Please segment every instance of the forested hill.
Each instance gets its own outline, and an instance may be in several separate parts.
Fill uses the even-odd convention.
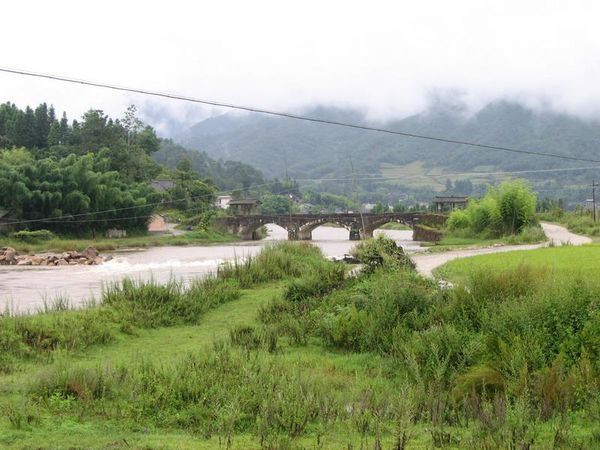
[[[234,159],[251,164],[269,176],[281,176],[287,170],[292,177],[305,178],[347,174],[351,171],[350,154],[357,172],[373,174],[413,173],[421,169],[425,172],[443,173],[479,170],[521,170],[586,166],[581,163],[448,144],[263,115],[228,115],[208,119],[195,125],[177,140],[187,147],[202,150],[212,157]],[[376,125],[395,130],[546,152],[600,159],[600,123],[588,122],[568,115],[550,112],[536,112],[514,103],[498,102],[487,106],[474,115],[468,116],[459,108],[438,106],[424,113],[400,120]],[[306,115],[361,124],[367,123],[360,113],[330,108],[319,108],[304,112]],[[568,181],[586,174],[572,172],[567,175],[557,174],[553,179]],[[548,176],[537,176],[538,181]]]
[[[264,181],[262,173],[250,165],[235,161],[211,158],[205,152],[191,151],[178,144],[168,139],[163,139],[160,144],[160,149],[152,155],[156,162],[172,169],[176,168],[179,161],[186,159],[190,161],[192,169],[202,178],[209,178],[221,189],[237,189],[242,188],[246,189],[251,186],[264,183]]]
[[[64,113],[60,119],[53,107],[43,103],[34,109],[27,107],[23,110],[10,103],[0,104],[0,212],[10,216],[9,220],[15,227],[44,228],[61,233],[80,234],[100,232],[109,228],[117,227],[145,232],[146,223],[157,209],[175,208],[188,215],[196,215],[210,210],[220,189],[237,189],[262,183],[262,174],[246,164],[217,160],[197,152],[189,153],[181,146],[157,137],[154,129],[140,120],[134,105],[129,107],[122,118],[111,118],[102,111],[92,109],[86,112],[81,119],[69,121]],[[155,190],[152,181],[157,178],[172,180],[170,188]]]

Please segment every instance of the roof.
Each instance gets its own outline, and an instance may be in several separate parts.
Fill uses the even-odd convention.
[[[262,203],[258,200],[254,199],[241,199],[239,200],[233,200],[229,202],[229,205],[254,205]]]
[[[468,201],[468,197],[464,196],[435,196],[433,201],[435,202],[433,203],[465,203]]]
[[[173,188],[175,186],[175,182],[174,181],[169,179],[164,179],[166,180],[152,180],[151,185],[154,189],[161,191]]]

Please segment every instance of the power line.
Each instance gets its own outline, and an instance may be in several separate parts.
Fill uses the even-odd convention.
[[[232,104],[218,101],[207,100],[180,95],[121,86],[100,82],[91,81],[50,74],[46,74],[24,70],[0,67],[0,72],[53,80],[120,91],[184,101],[257,113],[281,117],[349,128],[384,133],[406,137],[468,146],[490,150],[495,150],[575,161],[600,163],[600,160],[563,155],[558,154],[513,148],[509,147],[484,144],[466,141],[399,131],[344,122],[322,119],[313,117],[274,111],[256,107]]]

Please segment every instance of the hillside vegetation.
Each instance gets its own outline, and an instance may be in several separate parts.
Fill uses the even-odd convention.
[[[263,181],[260,172],[244,164],[212,159],[205,155],[195,152],[189,153],[182,147],[158,137],[154,129],[140,120],[134,105],[129,107],[122,118],[113,119],[100,110],[91,109],[79,120],[68,121],[66,114],[58,118],[53,107],[43,103],[34,109],[27,107],[23,110],[10,103],[0,104],[0,215],[17,229],[44,229],[68,235],[95,235],[111,228],[119,228],[139,234],[145,232],[147,223],[156,210],[168,208],[179,210],[179,215],[207,216],[212,209],[219,188],[248,188]],[[156,190],[151,183],[157,178],[169,180],[168,187]],[[207,217],[200,221],[206,232]]]
[[[203,151],[213,157],[233,159],[251,164],[270,177],[283,176],[286,172],[297,178],[352,177],[351,156],[358,177],[382,174],[399,177],[393,181],[360,181],[360,186],[366,191],[389,190],[390,183],[400,185],[405,190],[422,190],[430,196],[432,190],[442,190],[445,179],[464,180],[468,175],[450,175],[470,171],[514,171],[580,167],[584,164],[528,155],[486,150],[307,122],[259,115],[233,115],[227,114],[200,122],[177,139],[187,147]],[[534,111],[514,103],[500,102],[488,105],[472,116],[459,107],[441,104],[435,105],[428,111],[402,120],[374,124],[389,129],[475,142],[596,159],[596,143],[600,137],[600,125],[560,113]],[[593,174],[588,170],[519,175],[529,178],[544,195],[581,200],[587,191],[584,185]],[[323,107],[305,111],[306,115],[332,120],[362,124],[370,124],[359,112]],[[341,193],[353,188],[350,182],[323,182],[315,185],[318,189]],[[471,179],[475,185],[504,178],[496,175],[479,175]],[[425,173],[435,177],[414,178]]]
[[[544,249],[536,252],[572,254],[549,268],[545,257],[509,264],[497,271],[483,271],[475,258],[456,288],[443,290],[417,275],[393,244],[381,238],[364,244],[357,254],[368,262],[369,270],[355,278],[344,278],[344,267],[324,260],[317,249],[306,244],[283,244],[267,249],[257,257],[225,267],[216,278],[185,286],[175,283],[163,286],[125,282],[108,288],[99,303],[81,311],[66,311],[63,304],[34,317],[0,317],[2,368],[0,396],[0,442],[4,447],[69,448],[75,446],[98,448],[227,448],[248,449],[342,448],[409,449],[444,448],[528,449],[541,448],[596,448],[599,442],[600,388],[598,340],[598,277],[582,279],[593,267],[599,247]]]

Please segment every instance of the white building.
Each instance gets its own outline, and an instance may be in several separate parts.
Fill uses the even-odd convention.
[[[218,196],[215,203],[215,206],[222,209],[227,209],[232,199],[232,196],[228,195],[221,195],[223,196]]]

